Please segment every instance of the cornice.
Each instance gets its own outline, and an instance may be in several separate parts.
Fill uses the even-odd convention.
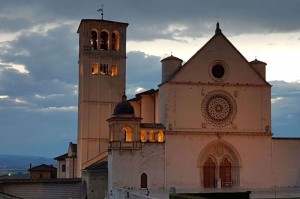
[[[190,132],[184,131],[166,131],[165,134],[168,135],[196,135],[200,136],[205,135],[215,135],[219,137],[226,136],[268,136],[266,137],[274,135],[270,132],[228,132],[208,132],[192,131],[194,132],[188,131]]]
[[[168,82],[167,84],[184,85],[192,85],[192,86],[196,85],[211,86],[228,87],[246,87],[244,86],[249,87],[271,87],[271,85],[252,84],[247,84],[249,83],[245,84],[235,83],[217,83],[219,82],[214,83],[206,82],[207,83],[201,82]]]

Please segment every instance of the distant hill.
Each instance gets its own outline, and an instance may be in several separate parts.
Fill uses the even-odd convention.
[[[56,161],[52,158],[41,157],[35,156],[30,156],[14,155],[0,154],[0,169],[29,169],[30,165],[35,166],[42,164],[46,164],[51,165],[51,164],[55,166],[56,165]]]

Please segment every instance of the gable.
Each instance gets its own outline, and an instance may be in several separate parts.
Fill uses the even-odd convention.
[[[222,33],[218,33],[211,38],[192,58],[176,71],[173,75],[168,81],[175,82],[213,83],[236,84],[269,85],[265,80],[251,65],[243,56],[230,42]]]

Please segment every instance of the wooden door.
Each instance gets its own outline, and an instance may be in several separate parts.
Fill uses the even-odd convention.
[[[204,188],[215,188],[215,176],[216,166],[214,162],[213,162],[211,158],[208,158],[206,162],[204,164],[203,170],[204,184]]]
[[[231,173],[231,164],[228,160],[227,158],[224,158],[221,163],[220,166],[220,170],[219,174],[220,172],[221,183],[222,187],[230,187],[232,186]]]
[[[141,188],[147,188],[147,176],[144,172],[141,176]]]

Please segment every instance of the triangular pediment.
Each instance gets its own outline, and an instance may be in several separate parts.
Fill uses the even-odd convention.
[[[234,84],[268,85],[269,85],[264,78],[256,70],[245,58],[231,43],[220,31],[214,35],[203,47],[182,66],[175,71],[173,75],[164,83],[169,82],[181,82],[204,83]]]

